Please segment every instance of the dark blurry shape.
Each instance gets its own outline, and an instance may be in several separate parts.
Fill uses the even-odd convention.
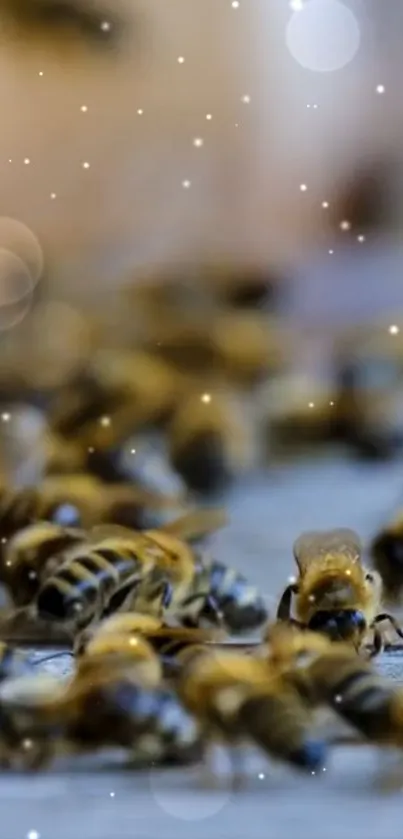
[[[219,304],[240,310],[244,309],[249,310],[259,309],[274,310],[282,296],[287,280],[274,271],[265,273],[251,268],[234,270],[216,268],[206,272],[205,286]]]
[[[185,397],[179,406],[168,429],[168,447],[171,463],[190,489],[203,495],[213,495],[222,491],[239,475],[248,463],[248,430],[241,415],[237,415],[236,406],[226,394],[214,392],[210,393],[194,392]]]
[[[396,177],[395,164],[390,160],[372,160],[354,171],[335,198],[333,204],[335,208],[332,215],[332,221],[339,229],[344,220],[349,223],[354,233],[361,232],[363,233],[386,228],[391,222],[394,210],[393,197],[394,181]]]
[[[391,603],[398,604],[403,593],[403,517],[400,513],[391,523],[387,525],[374,537],[370,546],[370,552],[372,559],[374,568],[379,572],[382,578],[385,598]]]
[[[66,37],[79,38],[87,45],[98,47],[116,47],[120,45],[124,31],[128,24],[120,19],[112,5],[107,9],[90,0],[26,0],[0,0],[0,17],[6,16],[22,35],[27,38],[37,36],[50,40],[64,41]]]
[[[336,402],[337,409],[334,430],[335,438],[347,443],[357,456],[365,460],[382,460],[392,458],[403,445],[403,425],[398,418],[400,414],[398,401],[402,379],[403,348],[399,337],[389,332],[386,328],[357,330],[347,335],[335,349]]]

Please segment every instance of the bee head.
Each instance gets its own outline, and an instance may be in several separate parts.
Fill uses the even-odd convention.
[[[329,637],[333,641],[346,641],[353,640],[358,636],[365,632],[367,625],[364,614],[360,610],[352,609],[330,611],[324,610],[316,612],[309,622],[308,626],[309,630],[321,632]]]

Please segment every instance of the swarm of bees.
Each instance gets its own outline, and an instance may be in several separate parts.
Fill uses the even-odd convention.
[[[245,745],[253,746],[269,759],[303,772],[316,773],[325,765],[329,749],[339,740],[323,731],[320,723],[324,709],[349,724],[355,733],[351,742],[400,747],[403,742],[402,689],[380,677],[370,661],[386,644],[379,625],[388,619],[399,638],[403,632],[395,618],[382,610],[382,575],[364,565],[362,545],[356,533],[346,528],[304,533],[293,544],[299,576],[284,589],[274,621],[270,619],[264,599],[246,578],[226,565],[205,556],[201,540],[227,522],[222,509],[193,510],[157,528],[138,531],[109,523],[82,530],[49,521],[38,521],[15,532],[5,544],[0,564],[1,578],[12,604],[0,624],[3,641],[0,647],[0,763],[4,770],[39,770],[53,765],[59,758],[114,749],[123,750],[131,766],[201,764],[209,782],[214,782],[213,756],[218,744],[228,749],[232,767],[231,783],[238,790],[247,777],[244,763]],[[29,626],[61,628],[75,662],[73,674],[62,680],[37,669],[20,647],[25,618]],[[258,633],[256,643],[241,639],[252,632]]]

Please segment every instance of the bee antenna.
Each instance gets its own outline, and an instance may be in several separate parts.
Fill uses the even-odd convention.
[[[36,665],[40,665],[48,661],[59,658],[64,656],[68,656],[74,658],[75,656],[73,652],[71,651],[65,650],[67,651],[62,651],[45,657],[35,661],[34,664]]]

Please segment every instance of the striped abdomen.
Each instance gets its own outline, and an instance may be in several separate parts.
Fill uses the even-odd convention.
[[[196,573],[192,593],[184,604],[183,614],[195,623],[201,620],[205,620],[212,624],[223,623],[229,632],[236,634],[242,634],[258,628],[268,620],[268,613],[266,604],[256,588],[249,583],[247,579],[234,570],[219,562],[213,561]]]
[[[42,618],[60,621],[75,620],[78,626],[83,627],[102,614],[117,591],[132,579],[134,586],[140,578],[143,566],[134,552],[126,548],[123,552],[110,548],[100,548],[70,559],[50,578],[43,584],[36,601],[38,613]]]

